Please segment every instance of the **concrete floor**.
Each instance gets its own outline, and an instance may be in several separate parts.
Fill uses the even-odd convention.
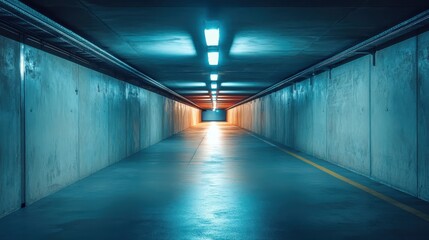
[[[0,239],[155,239],[429,239],[429,223],[407,212],[331,176],[289,155],[236,127],[222,123],[203,123],[159,143],[35,203],[0,220]],[[429,213],[429,203],[420,200],[375,182],[369,179],[328,163],[300,154],[318,164],[425,213]]]

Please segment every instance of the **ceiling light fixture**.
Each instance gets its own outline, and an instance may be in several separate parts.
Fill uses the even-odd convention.
[[[219,52],[215,51],[210,51],[212,52],[208,52],[208,59],[209,65],[216,66],[214,65],[218,65],[219,61]]]
[[[219,53],[219,44],[220,40],[219,21],[208,21],[204,30],[204,32],[208,53],[208,62],[210,66],[217,66],[219,63],[220,54]],[[211,81],[210,86],[213,104],[213,111],[217,110],[216,109],[216,103],[217,95],[218,84],[214,81],[218,81],[218,73],[213,71],[210,75],[210,79]]]
[[[218,79],[218,74],[217,73],[215,74],[210,74],[210,80],[215,81],[219,80]]]
[[[218,46],[219,44],[219,28],[212,28],[210,29],[205,29],[204,34],[205,32],[205,37],[207,46]]]
[[[217,104],[215,100],[213,102],[213,111],[215,111],[217,106]]]

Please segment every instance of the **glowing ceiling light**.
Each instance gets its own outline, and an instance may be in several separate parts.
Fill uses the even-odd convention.
[[[215,81],[219,80],[218,79],[218,74],[210,74],[210,80]]]
[[[207,46],[218,46],[219,44],[219,28],[212,28],[210,29],[205,29],[204,34],[205,32],[205,37]]]
[[[215,66],[213,65],[218,65],[219,59],[219,52],[215,51],[211,52],[208,52],[208,59],[209,65]]]
[[[212,83],[211,85],[211,89],[217,89],[217,84],[216,83]]]
[[[211,95],[216,95],[216,91],[214,90],[210,92],[213,94]]]

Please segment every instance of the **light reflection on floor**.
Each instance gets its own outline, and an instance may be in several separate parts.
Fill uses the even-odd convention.
[[[292,157],[235,127],[224,123],[204,123],[176,135],[70,186],[0,220],[0,240],[33,239],[104,239],[174,239],[383,239],[426,239],[429,234],[427,223],[406,212],[338,180],[319,170]],[[419,203],[419,208],[429,213],[429,205],[409,196],[336,166],[320,161],[318,163],[371,187],[390,193],[392,197],[411,203]]]
[[[194,217],[190,221],[194,226],[198,226],[200,239],[217,239],[221,236],[231,236],[235,232],[237,238],[243,237],[238,234],[247,231],[250,235],[252,228],[257,229],[256,221],[252,221],[256,215],[255,211],[250,211],[245,207],[249,202],[250,199],[243,199],[244,194],[239,184],[237,164],[230,160],[224,153],[225,144],[228,142],[224,133],[226,124],[217,122],[205,123],[208,127],[204,138],[190,166],[195,177],[195,188],[188,199],[189,207]],[[243,219],[253,219],[250,223]]]

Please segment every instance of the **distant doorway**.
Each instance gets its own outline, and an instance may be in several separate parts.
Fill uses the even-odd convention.
[[[203,122],[210,121],[226,121],[226,112],[225,110],[221,110],[218,109],[214,110],[204,110],[202,113],[202,120]]]

